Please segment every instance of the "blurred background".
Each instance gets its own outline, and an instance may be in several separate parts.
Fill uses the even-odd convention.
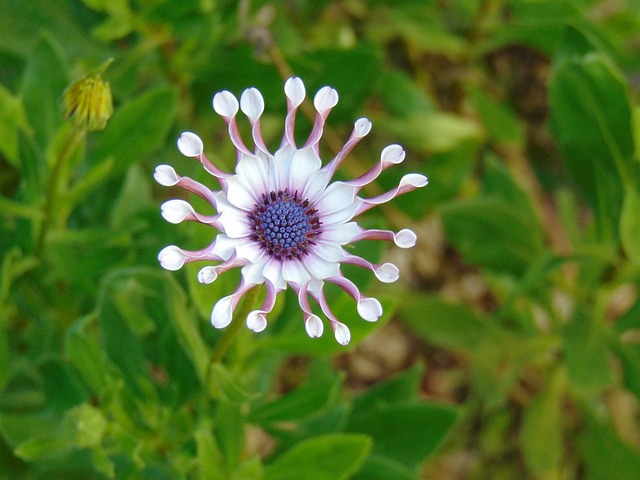
[[[0,5],[0,479],[210,479],[263,480],[558,479],[640,479],[640,298],[640,179],[636,152],[640,55],[640,3],[635,0],[253,0],[1,0]],[[401,142],[408,154],[403,164],[385,172],[365,193],[371,196],[395,186],[404,172],[427,174],[430,184],[362,217],[367,228],[413,228],[419,243],[409,251],[365,241],[354,250],[373,261],[392,261],[400,267],[400,281],[381,285],[368,271],[346,270],[362,291],[381,299],[386,313],[375,325],[361,321],[350,298],[333,291],[330,305],[352,331],[352,343],[341,347],[327,331],[322,339],[307,338],[294,294],[282,294],[266,330],[258,335],[243,328],[231,339],[208,324],[212,305],[235,288],[239,272],[228,272],[210,286],[197,283],[198,264],[168,273],[157,264],[157,252],[169,243],[195,250],[209,244],[216,232],[197,224],[169,225],[158,212],[164,200],[182,196],[208,215],[212,208],[181,191],[157,186],[152,175],[156,164],[166,164],[214,189],[218,187],[194,159],[182,157],[174,144],[181,131],[194,131],[204,140],[207,156],[223,170],[233,171],[236,156],[223,121],[211,109],[212,94],[225,88],[237,95],[255,85],[265,97],[264,137],[273,150],[280,144],[286,107],[282,84],[291,74],[303,78],[310,96],[327,84],[341,95],[321,142],[322,157],[329,160],[346,141],[357,118],[367,116],[374,128],[341,167],[340,178],[353,178],[375,163],[385,145]],[[302,139],[313,124],[300,113],[297,132]]]

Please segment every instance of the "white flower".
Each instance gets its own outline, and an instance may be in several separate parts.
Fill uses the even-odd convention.
[[[183,155],[198,158],[207,172],[217,179],[221,189],[213,190],[187,177],[180,177],[171,166],[158,165],[154,176],[159,183],[166,186],[177,185],[207,200],[217,211],[216,215],[200,215],[184,200],[170,200],[162,205],[162,216],[170,222],[195,221],[213,226],[220,232],[210,246],[198,251],[186,251],[175,246],[164,247],[158,257],[163,269],[178,270],[186,263],[199,260],[218,261],[216,265],[204,267],[197,276],[201,283],[212,283],[223,271],[241,266],[242,279],[236,291],[216,302],[211,315],[211,322],[217,329],[227,326],[240,299],[248,290],[262,284],[266,286],[265,299],[260,309],[250,312],[246,319],[247,327],[259,333],[266,328],[268,315],[274,307],[277,294],[290,286],[297,294],[309,337],[320,337],[324,329],[322,321],[311,309],[309,297],[315,300],[329,321],[337,341],[345,346],[350,340],[350,330],[333,315],[325,298],[324,289],[326,282],[338,285],[355,300],[358,312],[365,321],[376,321],[383,313],[378,299],[364,297],[355,284],[341,274],[340,264],[352,264],[371,270],[381,282],[389,283],[398,280],[399,270],[394,264],[375,265],[344,250],[343,245],[366,239],[386,240],[402,248],[410,248],[416,244],[416,234],[407,228],[396,232],[384,230],[365,230],[352,220],[358,215],[399,195],[427,185],[427,177],[414,173],[405,175],[396,188],[372,199],[358,196],[361,189],[376,179],[384,169],[404,161],[405,151],[398,145],[390,145],[382,151],[379,162],[355,180],[331,182],[333,175],[351,150],[371,130],[371,122],[364,117],[356,121],[352,134],[340,152],[323,167],[318,146],[328,114],[338,101],[338,93],[330,87],[320,88],[313,101],[317,113],[313,130],[304,145],[298,147],[294,138],[294,127],[297,110],[305,98],[305,86],[299,78],[290,78],[284,86],[288,107],[282,144],[273,155],[269,152],[262,138],[259,120],[264,110],[264,99],[256,88],[244,90],[239,102],[229,91],[218,92],[213,99],[213,108],[227,123],[230,138],[236,149],[238,158],[235,174],[223,173],[205,157],[201,139],[193,132],[184,132],[177,141],[178,148]],[[235,121],[240,108],[251,124],[254,149],[250,151],[241,138]]]

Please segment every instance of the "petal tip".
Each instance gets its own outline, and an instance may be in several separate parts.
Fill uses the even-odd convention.
[[[231,92],[227,91],[222,91],[215,94],[213,98],[213,105],[214,111],[223,117],[227,118],[231,118],[235,116],[238,112],[239,106],[238,102],[236,98]]]
[[[164,269],[172,271],[176,271],[180,269],[184,264],[186,260],[186,256],[177,246],[173,245],[169,245],[160,251],[157,258],[161,265]]]
[[[196,157],[202,154],[203,150],[203,143],[199,136],[192,132],[186,131],[181,134],[177,141],[177,146],[179,150],[184,156],[189,157]]]
[[[322,321],[318,316],[311,314],[313,315],[309,315],[305,321],[305,328],[307,333],[310,338],[317,338],[322,336],[324,328]]]

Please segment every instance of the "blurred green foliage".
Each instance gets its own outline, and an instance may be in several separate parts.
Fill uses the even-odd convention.
[[[640,470],[640,193],[637,92],[640,63],[640,5],[634,0],[340,0],[271,2],[240,0],[4,0],[0,6],[0,479],[347,479],[636,479]],[[285,112],[282,83],[292,72],[303,78],[311,93],[327,83],[338,90],[341,100],[330,118],[325,153],[330,156],[338,138],[347,139],[353,121],[364,114],[374,122],[373,132],[344,165],[349,175],[361,173],[388,143],[401,142],[408,153],[403,169],[428,174],[431,184],[364,218],[370,225],[415,228],[420,240],[414,250],[393,254],[404,275],[399,284],[379,286],[368,275],[353,271],[354,282],[382,298],[386,315],[375,325],[359,320],[351,299],[335,294],[330,303],[354,333],[347,349],[330,338],[308,339],[294,297],[281,297],[265,333],[239,332],[223,362],[213,361],[222,334],[207,325],[211,306],[237,282],[231,272],[210,285],[199,285],[192,265],[177,273],[162,271],[156,253],[168,243],[196,249],[210,242],[212,233],[195,225],[169,226],[159,216],[159,204],[170,195],[151,181],[155,164],[173,164],[180,173],[211,184],[195,162],[178,155],[174,139],[186,129],[203,136],[209,157],[227,171],[233,168],[234,151],[223,123],[210,109],[215,91],[259,87],[267,101],[263,124],[267,144],[277,145]],[[110,58],[115,59],[101,77],[111,85],[116,110],[103,131],[86,133],[65,122],[61,100],[66,88]],[[378,188],[390,187],[404,171],[383,174]],[[357,367],[378,358],[375,376]],[[367,244],[368,259],[386,254]],[[311,126],[301,118],[301,135]]]

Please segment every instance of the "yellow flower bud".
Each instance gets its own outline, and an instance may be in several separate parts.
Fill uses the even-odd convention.
[[[95,73],[84,77],[72,83],[65,91],[63,97],[63,102],[65,118],[70,120],[78,129],[88,129],[89,131],[102,130],[113,113],[113,105],[110,84],[102,79],[100,73]],[[99,68],[98,71],[103,71],[110,61],[103,68]]]

